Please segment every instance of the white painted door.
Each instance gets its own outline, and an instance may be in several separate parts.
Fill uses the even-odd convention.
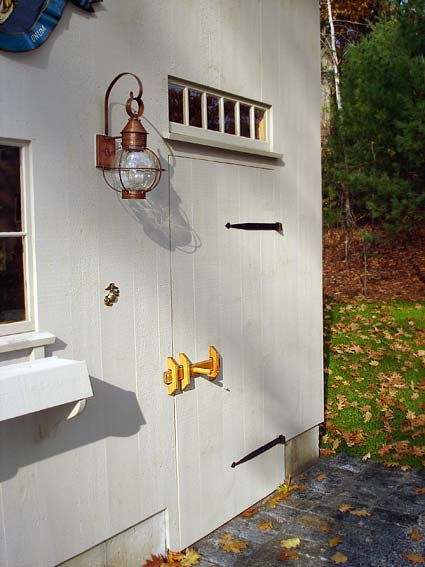
[[[269,493],[284,479],[284,446],[278,445],[260,456],[235,468],[230,464],[287,431],[292,411],[285,411],[283,402],[289,398],[283,387],[282,360],[284,354],[284,308],[279,309],[285,263],[284,237],[275,231],[251,232],[225,228],[226,222],[282,222],[276,171],[272,168],[260,168],[206,160],[177,157],[170,159],[171,246],[173,357],[184,351],[194,363],[208,358],[208,345],[214,345],[221,354],[222,371],[214,383],[203,377],[196,377],[189,388],[175,396],[180,540],[176,547],[182,548],[196,541]]]

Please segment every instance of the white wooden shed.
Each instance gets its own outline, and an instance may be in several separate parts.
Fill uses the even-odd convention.
[[[183,549],[273,491],[289,472],[301,469],[318,456],[318,425],[323,419],[321,257],[320,86],[319,3],[315,0],[104,0],[90,16],[69,4],[49,40],[36,50],[25,53],[0,53],[0,303],[0,434],[0,567],[138,567],[152,554]],[[125,200],[105,184],[101,171],[95,167],[94,136],[103,132],[104,93],[115,75],[131,71],[143,81],[144,125],[149,134],[148,145],[159,157],[163,171],[159,185],[142,200]],[[182,352],[195,364],[212,356],[211,345],[220,353],[220,371],[214,381],[200,375],[171,395],[163,377],[172,357],[183,366]],[[129,91],[138,89],[133,77],[125,76],[111,90],[109,113],[113,135],[118,135],[126,121],[125,104]],[[286,441],[237,466],[231,464],[283,435]],[[119,300],[108,307],[103,301],[110,282],[119,288]],[[13,194],[10,167],[17,167],[20,195]],[[265,224],[282,223],[282,230],[265,230]],[[225,226],[250,223],[249,230]]]

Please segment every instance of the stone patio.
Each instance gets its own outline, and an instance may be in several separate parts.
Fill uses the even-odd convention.
[[[425,486],[425,469],[404,472],[375,463],[340,454],[331,458],[323,458],[301,476],[292,480],[292,484],[305,484],[308,488],[304,491],[294,490],[287,499],[277,502],[275,508],[270,508],[267,498],[255,506],[259,512],[250,517],[237,517],[192,546],[202,554],[201,567],[281,567],[285,565],[299,567],[318,567],[324,565],[336,565],[330,558],[338,551],[349,558],[344,564],[351,567],[412,567],[414,563],[404,558],[404,554],[425,555],[425,496],[415,490]],[[247,542],[249,546],[238,554],[223,552],[219,539],[226,533],[234,534],[235,539]],[[282,561],[278,559],[283,550],[280,546],[281,540],[300,537],[301,543],[296,549],[300,559]],[[340,504],[352,504],[352,510],[367,510],[371,516],[359,516],[339,511]],[[337,536],[343,541],[333,548],[329,547],[328,540]],[[412,540],[408,535],[416,529],[423,538],[418,541]],[[271,530],[261,531],[258,524],[272,522]]]

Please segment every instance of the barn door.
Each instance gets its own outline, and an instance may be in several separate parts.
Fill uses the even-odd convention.
[[[283,478],[284,471],[282,444],[243,465],[231,468],[232,463],[283,433],[282,411],[283,393],[281,386],[281,326],[283,313],[276,308],[279,302],[279,253],[284,238],[276,232],[249,232],[225,228],[226,222],[280,222],[275,170],[203,160],[177,157],[170,160],[171,252],[173,338],[173,355],[177,360],[180,353],[186,353],[193,363],[207,359],[209,345],[216,347],[221,356],[221,372],[214,382],[205,377],[195,377],[185,392],[175,394],[175,404],[180,536],[179,548],[193,543],[272,491]]]

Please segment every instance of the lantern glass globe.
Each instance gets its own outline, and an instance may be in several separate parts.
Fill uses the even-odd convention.
[[[139,151],[131,150],[127,150],[122,148],[117,150],[111,171],[111,181],[114,188],[120,191],[124,189],[132,192],[137,191],[148,192],[155,184],[159,174],[160,165],[157,156],[147,148]]]

